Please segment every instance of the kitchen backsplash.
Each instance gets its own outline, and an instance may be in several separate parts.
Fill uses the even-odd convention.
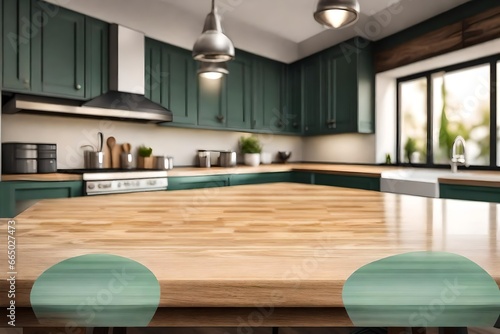
[[[56,143],[58,147],[58,169],[83,168],[83,150],[79,147],[89,144],[97,146],[97,132],[103,132],[105,140],[110,136],[114,136],[119,144],[127,142],[132,144],[133,152],[141,145],[153,147],[153,155],[166,155],[173,156],[175,166],[193,166],[196,162],[195,157],[198,149],[217,150],[234,150],[238,152],[238,140],[244,133],[237,132],[184,129],[158,126],[153,124],[142,124],[114,121],[71,118],[24,114],[9,115],[3,114],[1,124],[1,142],[13,141],[43,143]],[[271,135],[259,135],[264,147],[264,151],[272,153],[275,161],[279,161],[276,153],[281,150],[292,151],[291,161],[302,161],[302,138],[295,136]]]
[[[375,135],[357,134],[343,134],[337,135],[308,137],[304,138],[303,145],[303,161],[312,162],[350,163],[372,164],[376,162],[375,155],[375,145],[376,139]]]

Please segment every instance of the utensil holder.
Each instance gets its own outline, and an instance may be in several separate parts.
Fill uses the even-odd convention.
[[[130,169],[134,168],[134,155],[130,153],[122,153],[120,157],[121,164],[121,168],[124,169]]]

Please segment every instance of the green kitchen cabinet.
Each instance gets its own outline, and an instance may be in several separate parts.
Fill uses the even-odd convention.
[[[302,101],[301,97],[302,87],[302,68],[300,63],[294,63],[289,65],[287,73],[287,98],[288,104],[284,110],[284,115],[286,130],[287,133],[302,134]]]
[[[345,175],[329,174],[315,173],[314,178],[314,184],[321,185],[335,186],[340,187],[360,189],[378,191],[380,191],[380,178],[373,177]]]
[[[251,128],[251,118],[253,103],[252,95],[253,75],[253,68],[254,64],[252,58],[245,53],[240,51],[235,59],[227,63],[229,74],[223,78],[224,85],[223,96],[223,103],[222,107],[227,119],[225,123],[227,127],[233,129],[245,130]]]
[[[461,185],[443,184],[439,184],[440,192],[440,198],[447,199],[456,199],[461,200],[480,201],[485,202],[500,203],[500,187],[487,187],[473,186]]]
[[[85,16],[41,1],[33,2],[32,11],[32,25],[38,29],[32,38],[32,90],[36,93],[61,97],[85,99]]]
[[[291,177],[291,182],[297,183],[308,184],[314,184],[315,182],[315,173],[309,172],[293,171]]]
[[[234,60],[227,63],[229,74],[220,79],[210,79],[202,77],[198,77],[198,125],[208,128],[222,128],[236,130],[246,130],[250,129],[252,125],[251,118],[253,103],[252,96],[253,74],[253,62],[252,58],[242,51],[238,51],[238,55]]]
[[[31,88],[30,53],[31,45],[30,41],[33,33],[31,29],[31,2],[22,0],[3,0],[1,4],[2,46],[3,85],[1,89],[19,92],[29,92]]]
[[[253,120],[253,124],[252,128],[258,131],[266,133],[281,133],[286,132],[287,128],[286,110],[288,103],[286,100],[286,65],[282,63],[268,59],[256,57],[256,82],[255,93],[256,108],[254,108]]]
[[[190,51],[179,48],[147,38],[145,43],[146,47],[145,54],[146,67],[145,80],[146,83],[145,92],[146,97],[172,111],[173,115],[173,122],[162,124],[167,126],[176,125],[197,125],[197,85],[196,64],[193,59]]]
[[[86,98],[91,99],[108,92],[109,85],[109,24],[105,22],[89,17],[86,17],[85,28],[85,46],[86,44],[85,52],[86,56],[85,65],[85,92]]]
[[[108,23],[41,1],[21,0],[3,0],[2,5],[2,40],[3,72],[2,79],[3,85],[2,90],[7,92],[31,94],[73,99],[86,100],[100,95],[108,90]]]
[[[9,181],[7,182],[0,182],[0,210],[0,218],[13,218],[37,200],[60,198],[67,198],[83,196],[83,181],[77,181],[38,182],[26,181]]]
[[[168,190],[179,190],[198,189],[207,188],[224,187],[230,185],[230,175],[213,175],[211,176],[203,176],[181,177],[168,177]]]
[[[305,116],[304,133],[306,135],[312,135],[321,133],[326,120],[324,115],[322,101],[324,88],[322,84],[322,64],[320,55],[314,55],[300,62],[302,71],[302,80],[301,84],[302,92],[301,96],[303,112]]]
[[[262,173],[240,174],[235,174],[231,175],[230,182],[231,186],[239,185],[258,184],[272,183],[281,182],[292,182],[292,172],[272,172],[270,173]]]
[[[306,117],[305,135],[318,135],[348,133],[374,133],[375,77],[372,56],[372,46],[370,42],[361,38],[357,37],[326,50],[307,59],[302,62],[303,70],[303,106]]]

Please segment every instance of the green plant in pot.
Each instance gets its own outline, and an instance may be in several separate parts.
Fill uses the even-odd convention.
[[[242,154],[244,154],[244,161],[245,165],[254,166],[258,166],[260,163],[260,154],[262,151],[262,146],[259,140],[256,136],[251,136],[247,137],[240,137],[240,149]]]
[[[138,149],[138,150],[137,168],[152,169],[154,165],[154,157],[152,156],[153,150],[151,147],[141,146]]]

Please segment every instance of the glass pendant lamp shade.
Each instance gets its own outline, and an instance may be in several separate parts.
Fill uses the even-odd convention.
[[[357,0],[319,0],[315,14],[314,12],[314,17],[317,22],[328,28],[332,28],[336,29],[346,27],[353,24],[358,20],[360,8]]]
[[[228,68],[226,63],[222,62],[217,63],[213,62],[199,62],[198,75],[205,78],[214,80],[222,78],[224,74],[225,75],[229,74]]]
[[[235,50],[232,42],[223,32],[222,26],[215,5],[215,0],[212,0],[212,11],[207,15],[203,31],[195,43],[193,49],[193,58],[196,60],[206,62],[224,62],[232,60],[235,55]]]

